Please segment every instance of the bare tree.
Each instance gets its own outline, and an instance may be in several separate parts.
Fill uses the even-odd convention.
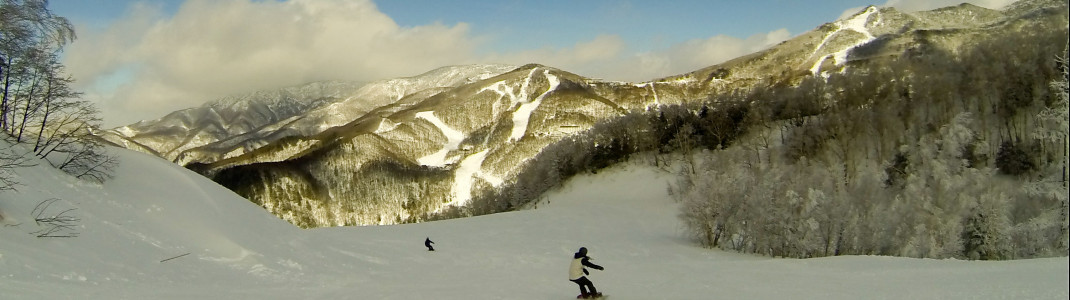
[[[108,179],[116,163],[116,158],[106,155],[104,145],[92,135],[92,131],[100,126],[99,112],[93,104],[78,97],[82,95],[72,89],[73,79],[65,73],[58,55],[60,49],[75,38],[73,27],[67,19],[54,15],[48,8],[48,0],[0,0],[0,82],[0,127],[17,143],[33,143],[33,153],[50,162],[53,166],[77,177],[100,182]]]
[[[11,87],[16,83],[20,84],[16,66],[24,60],[34,60],[28,54],[32,53],[31,49],[38,48],[57,50],[75,39],[74,27],[66,18],[54,15],[48,8],[48,0],[0,0],[0,77],[3,81],[2,98],[0,102],[0,126],[7,126],[9,122],[8,117],[12,109],[11,102]]]
[[[34,165],[28,157],[17,152],[18,150],[11,147],[11,144],[7,141],[0,141],[0,168],[0,191],[10,190],[14,190],[18,183],[7,171],[16,168]]]
[[[59,209],[61,210],[52,209],[52,205],[61,200],[57,198],[52,198],[40,202],[31,212],[37,225],[44,228],[31,233],[40,238],[50,237],[51,238],[69,238],[76,237],[80,234],[76,230],[81,219],[70,214],[76,208]]]

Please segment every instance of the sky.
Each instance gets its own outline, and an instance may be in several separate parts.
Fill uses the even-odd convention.
[[[547,1],[323,0],[52,0],[49,5],[55,14],[72,20],[79,38],[63,50],[64,63],[86,98],[98,103],[108,128],[161,117],[172,111],[196,106],[221,97],[324,80],[370,81],[416,75],[442,66],[482,63],[522,64],[539,63],[593,78],[637,82],[684,73],[764,49],[870,5],[892,6],[905,10],[924,10],[957,4],[965,0],[842,0],[808,1],[780,0],[733,1],[723,0],[667,1],[551,0]],[[974,4],[998,10],[1014,0],[969,0]]]

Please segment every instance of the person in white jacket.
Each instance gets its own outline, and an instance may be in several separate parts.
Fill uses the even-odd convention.
[[[578,252],[575,253],[569,269],[569,280],[579,285],[581,293],[580,298],[593,298],[600,297],[602,293],[598,293],[593,284],[585,275],[589,275],[588,270],[584,267],[588,267],[599,270],[605,270],[602,266],[597,265],[590,262],[591,258],[587,256],[587,250],[585,247],[581,247]]]

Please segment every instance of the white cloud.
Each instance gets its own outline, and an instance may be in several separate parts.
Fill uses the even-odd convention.
[[[569,48],[556,48],[546,47],[538,49],[507,53],[492,53],[478,59],[480,62],[501,63],[519,65],[530,63],[537,63],[589,76],[595,76],[590,71],[603,65],[612,64],[621,57],[628,45],[617,35],[599,35],[588,41],[582,41]]]
[[[704,39],[695,39],[676,44],[664,49],[634,54],[621,55],[608,64],[593,65],[576,71],[582,74],[612,80],[619,80],[636,82],[689,72],[762,50],[791,37],[787,29],[779,29],[766,33],[756,34],[744,39],[725,35],[719,35]]]
[[[172,15],[163,14],[155,6],[133,5],[120,20],[101,30],[80,29],[80,38],[65,50],[65,63],[88,98],[99,102],[108,126],[124,125],[142,119],[154,119],[176,110],[191,107],[222,96],[293,85],[320,80],[372,80],[413,75],[445,65],[473,63],[544,64],[589,77],[637,82],[688,72],[761,50],[791,37],[786,28],[743,38],[721,35],[687,41],[637,54],[621,36],[606,33],[564,48],[549,47],[515,52],[482,54],[477,49],[485,38],[473,35],[465,23],[400,27],[369,0],[300,0],[278,1],[242,0],[188,0]],[[905,9],[926,9],[953,4],[959,0],[890,0],[885,4]],[[1011,0],[978,0],[971,3],[1000,9]]]
[[[108,124],[125,124],[143,118],[155,118],[175,110],[199,105],[206,100],[232,94],[322,80],[371,80],[416,74],[444,65],[468,62],[479,39],[470,36],[468,26],[462,23],[451,26],[436,24],[414,27],[400,27],[368,1],[331,0],[327,1],[295,0],[285,2],[240,0],[226,1],[192,0],[184,4],[173,17],[163,18],[153,7],[135,6],[123,18],[102,31],[85,33],[65,51],[65,63],[90,98],[98,97]],[[121,70],[133,70],[133,76],[113,89],[94,89],[108,83],[109,75]]]
[[[744,55],[762,50],[770,46],[792,37],[787,29],[780,29],[771,32],[753,35],[744,39],[723,35],[716,36],[703,40],[693,40],[673,47],[665,54],[670,57],[683,60],[678,63],[677,68],[692,69],[696,66],[703,67],[722,62]]]
[[[190,0],[172,16],[165,16],[157,7],[136,5],[121,19],[101,31],[82,30],[82,37],[65,50],[65,62],[88,98],[99,102],[108,126],[124,125],[143,119],[154,119],[176,110],[192,107],[223,96],[323,80],[373,80],[418,74],[445,65],[472,63],[544,64],[588,76],[617,80],[640,81],[689,71],[753,51],[787,37],[786,30],[742,39],[723,36],[691,41],[661,51],[637,54],[629,52],[627,43],[620,36],[606,34],[562,48],[551,47],[506,53],[476,54],[483,38],[471,34],[466,24],[400,27],[368,1],[322,0],[293,0],[285,2],[241,0],[216,1]]]
[[[580,42],[569,48],[547,48],[503,54],[497,54],[479,59],[482,61],[515,64],[523,64],[533,62],[555,67],[584,76],[609,80],[639,82],[689,72],[761,50],[790,38],[790,33],[784,28],[766,33],[756,34],[744,39],[723,35],[719,35],[704,39],[696,39],[673,45],[663,49],[640,53],[628,52],[628,45],[617,35],[600,35],[589,41]]]
[[[619,55],[626,45],[620,37],[615,35],[599,35],[589,41],[580,41],[570,48],[552,48],[548,47],[532,50],[501,54],[491,54],[480,60],[516,64],[537,63],[560,68],[577,67],[597,63],[602,63]]]
[[[135,4],[123,17],[103,30],[93,31],[81,28],[81,38],[65,50],[65,63],[89,99],[99,101],[107,126],[125,125],[141,119],[154,119],[173,111],[196,106],[218,97],[321,80],[373,80],[418,74],[445,65],[472,63],[544,64],[582,75],[610,80],[641,81],[688,72],[760,50],[791,37],[786,29],[740,38],[722,35],[688,41],[656,50],[636,54],[619,35],[606,34],[562,48],[544,48],[506,53],[476,54],[483,37],[474,36],[465,23],[401,27],[368,0],[297,0],[283,1],[229,0],[223,1],[189,0],[170,17],[155,7]]]

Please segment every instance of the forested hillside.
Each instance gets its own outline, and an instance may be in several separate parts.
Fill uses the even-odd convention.
[[[751,132],[738,146],[702,155],[696,171],[680,182],[678,198],[686,203],[681,216],[695,235],[708,246],[777,256],[804,257],[850,254],[868,254],[942,258],[1003,259],[1067,254],[1066,133],[1066,88],[1049,88],[1049,82],[1065,82],[1066,29],[1054,32],[1000,36],[963,50],[959,58],[941,55],[903,59],[879,68],[859,68],[829,77],[826,83],[811,79],[796,88],[771,88],[751,93],[753,101],[776,103],[778,98],[796,98],[789,103],[801,104],[799,113],[770,107],[773,121],[750,127]],[[1045,117],[1053,111],[1061,111],[1061,121]],[[817,108],[815,115],[805,111],[809,108]],[[1065,58],[1057,66],[1055,56]]]
[[[784,82],[766,83],[751,89],[716,95],[699,103],[659,107],[655,110],[634,113],[596,125],[592,130],[549,146],[528,163],[515,184],[505,185],[477,198],[470,207],[449,211],[448,216],[490,213],[524,206],[575,173],[592,172],[646,150],[660,153],[653,163],[663,165],[674,158],[683,160],[682,178],[672,191],[684,205],[680,216],[696,239],[707,246],[776,256],[799,257],[864,254],[943,258],[1004,259],[1067,254],[1066,121],[1066,73],[1067,29],[1036,26],[983,37],[953,50],[921,47],[898,58],[854,62],[845,71]]]

